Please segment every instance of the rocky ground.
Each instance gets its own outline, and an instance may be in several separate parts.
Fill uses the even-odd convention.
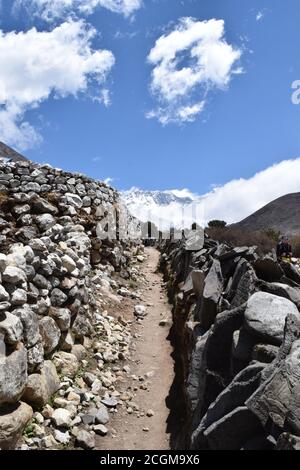
[[[114,278],[115,293],[108,298],[101,293],[101,286],[95,284],[95,296],[99,310],[94,328],[94,334],[81,350],[77,361],[61,354],[53,356],[53,362],[59,372],[57,385],[58,390],[44,406],[33,414],[32,419],[28,422],[18,446],[21,450],[34,449],[125,449],[169,449],[169,434],[167,428],[167,422],[169,411],[166,402],[173,378],[172,348],[167,339],[170,327],[171,316],[162,284],[161,276],[156,271],[158,260],[158,251],[148,248],[144,254],[139,254],[136,258],[136,281],[125,283]]]

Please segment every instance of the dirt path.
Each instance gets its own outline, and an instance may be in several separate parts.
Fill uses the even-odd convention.
[[[167,426],[167,422],[170,411],[167,407],[166,402],[174,376],[174,364],[171,356],[172,348],[168,339],[171,322],[171,311],[163,285],[162,275],[156,272],[159,255],[158,251],[153,248],[146,248],[148,259],[142,265],[141,269],[147,281],[141,286],[142,296],[142,304],[147,306],[148,315],[141,322],[134,325],[135,336],[134,345],[135,350],[132,354],[131,362],[127,362],[130,368],[130,377],[127,383],[122,384],[123,391],[130,390],[135,390],[134,402],[138,405],[139,411],[128,414],[126,407],[121,407],[110,423],[115,432],[101,439],[98,448],[105,450],[170,450],[169,437]],[[168,319],[169,324],[165,326],[158,325],[162,319]],[[153,410],[153,416],[147,417],[148,410]]]

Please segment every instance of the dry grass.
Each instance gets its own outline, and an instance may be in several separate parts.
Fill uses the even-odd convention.
[[[257,231],[250,232],[247,230],[228,228],[209,228],[205,231],[211,238],[223,243],[227,243],[229,245],[233,247],[240,246],[258,246],[258,254],[265,254],[269,252],[274,248],[276,248],[276,241],[265,232]]]
[[[0,206],[1,208],[7,203],[9,198],[7,193],[3,192],[0,192]]]
[[[294,237],[291,241],[292,248],[293,252],[293,256],[300,258],[300,236],[296,237]]]

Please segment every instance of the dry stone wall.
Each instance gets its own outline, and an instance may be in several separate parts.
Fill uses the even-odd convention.
[[[206,238],[203,249],[196,251],[188,250],[188,240],[177,242],[169,241],[162,244],[161,266],[168,284],[169,299],[173,304],[173,336],[177,359],[177,382],[179,386],[182,414],[185,424],[174,438],[174,446],[178,448],[222,450],[255,449],[299,449],[300,427],[300,408],[299,404],[300,378],[299,368],[300,340],[300,275],[298,267],[288,263],[278,264],[274,252],[262,258],[257,253],[255,247],[241,247],[233,248]]]
[[[97,235],[97,223],[121,205],[116,191],[102,183],[80,174],[69,173],[49,166],[20,161],[15,163],[0,163],[0,448],[13,448],[35,410],[41,410],[62,385],[59,376],[74,376],[84,355],[86,339],[97,329],[111,336],[111,328],[118,329],[118,340],[114,346],[106,351],[106,358],[99,352],[99,362],[126,355],[128,332],[111,318],[104,318],[97,309],[96,290],[107,296],[114,296],[113,289],[118,287],[111,274],[117,271],[125,280],[135,275],[130,265],[132,254],[138,243],[108,239],[100,241]],[[76,409],[58,411],[56,417],[47,416],[47,409],[44,416],[55,422],[65,419],[70,421],[76,417]],[[97,395],[97,377],[90,378],[91,388],[95,381],[94,391]],[[47,448],[50,439],[42,433]],[[72,380],[65,383],[65,390],[72,385]],[[73,406],[74,402],[70,399],[68,405]]]

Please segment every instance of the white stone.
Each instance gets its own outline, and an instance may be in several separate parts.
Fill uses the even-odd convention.
[[[51,417],[52,420],[57,427],[69,428],[71,423],[71,415],[69,411],[63,408],[57,408],[53,413]]]

